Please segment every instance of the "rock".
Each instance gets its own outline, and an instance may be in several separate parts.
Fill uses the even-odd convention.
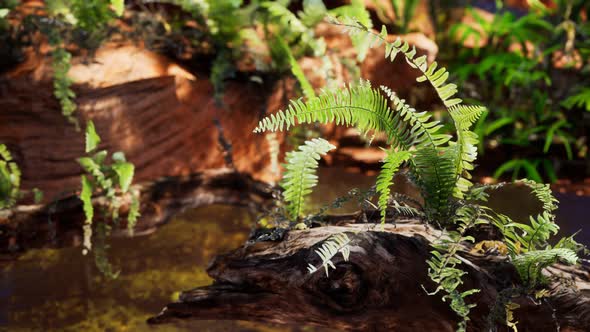
[[[89,120],[93,121],[102,140],[100,148],[114,152],[120,150],[136,165],[136,182],[163,176],[184,175],[194,172],[224,166],[224,153],[218,143],[219,131],[213,123],[215,117],[219,117],[226,139],[232,144],[234,164],[237,169],[264,180],[275,179],[269,169],[269,153],[265,136],[252,133],[260,117],[268,110],[279,110],[284,93],[282,84],[262,86],[252,82],[228,82],[224,99],[226,110],[216,105],[211,84],[207,79],[196,77],[165,57],[135,46],[106,44],[96,52],[96,57],[89,59],[75,57],[69,74],[74,80],[73,88],[77,95],[78,109],[75,114],[82,126]],[[53,96],[50,59],[46,57],[32,58],[0,78],[0,141],[7,145],[22,171],[22,189],[31,189],[36,187],[44,191],[46,201],[79,188],[79,176],[82,171],[75,160],[84,154],[84,135],[67,122]]]

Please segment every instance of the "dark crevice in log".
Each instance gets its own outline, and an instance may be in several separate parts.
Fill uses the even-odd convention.
[[[289,231],[280,242],[250,242],[233,252],[216,257],[209,266],[208,273],[215,280],[212,285],[183,292],[178,301],[170,304],[157,316],[148,321],[153,324],[167,323],[180,319],[230,319],[253,320],[287,324],[299,323],[323,326],[344,330],[383,331],[454,331],[458,318],[439,295],[429,297],[422,287],[430,291],[436,288],[427,275],[426,260],[429,256],[430,244],[442,234],[416,221],[398,221],[397,226],[354,223],[359,214],[349,215],[349,224],[343,225],[343,216],[338,217],[339,226],[327,226],[298,231]],[[549,286],[550,296],[544,301],[536,302],[524,295],[512,300],[522,306],[514,311],[519,331],[554,331],[557,325],[567,331],[588,331],[590,326],[590,269],[584,266],[570,267],[556,265],[546,270],[547,274],[569,280],[570,288],[566,287],[564,282],[554,282]],[[478,305],[470,314],[469,331],[488,331],[488,315],[501,291],[519,284],[518,274],[505,256],[478,255],[463,251],[461,255],[463,261],[462,268],[468,272],[460,289],[480,288],[480,292],[469,297],[467,301]],[[336,269],[332,269],[327,277],[322,270],[309,276],[306,267],[308,263],[319,264],[319,258],[314,251],[328,236],[346,231],[352,240],[350,259],[347,263],[339,254],[333,259]],[[499,330],[508,330],[504,325],[498,325]]]
[[[135,235],[151,232],[157,227],[165,223],[174,215],[185,209],[214,204],[248,205],[257,208],[272,201],[272,189],[268,184],[254,180],[248,175],[229,169],[218,169],[185,176],[166,177],[156,181],[143,183],[135,186],[140,192],[141,215],[135,227]],[[70,196],[44,206],[18,206],[9,211],[3,211],[0,215],[0,255],[13,254],[27,249],[51,246],[58,247],[69,246],[76,242],[73,237],[80,236],[84,218],[81,201],[75,196]],[[93,201],[96,212],[106,205],[103,197],[94,197]],[[123,222],[121,227],[125,228],[126,208],[124,203],[121,218]],[[112,234],[127,235],[127,231],[115,228]],[[99,213],[95,213],[95,222],[100,222]]]

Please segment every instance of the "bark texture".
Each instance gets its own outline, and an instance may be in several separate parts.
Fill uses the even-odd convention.
[[[356,223],[361,214],[335,218],[337,225],[288,232],[282,240],[277,242],[252,242],[229,254],[217,256],[207,271],[215,280],[212,285],[183,292],[177,302],[169,304],[159,315],[148,320],[154,324],[166,323],[180,319],[239,319],[268,321],[278,323],[303,323],[329,327],[342,330],[385,331],[454,331],[458,318],[439,296],[428,296],[422,287],[432,292],[436,287],[429,279],[425,262],[429,255],[429,244],[442,234],[438,231],[431,229],[416,221],[398,221],[397,226]],[[587,266],[571,267],[556,265],[546,270],[547,275],[558,276],[561,280],[550,285],[550,296],[539,304],[524,296],[512,300],[522,306],[514,311],[519,331],[590,331],[590,270]],[[500,291],[518,282],[518,275],[505,257],[472,254],[464,250],[461,254],[467,272],[464,289],[478,288],[482,291],[468,298],[478,306],[472,311],[468,329],[472,331],[488,331],[488,314],[495,303]],[[327,237],[345,231],[352,240],[350,260],[345,262],[339,253],[333,261],[337,267],[327,276],[321,271],[309,276],[306,263],[319,264],[319,258],[314,251]],[[500,325],[498,330],[507,330],[505,326]]]

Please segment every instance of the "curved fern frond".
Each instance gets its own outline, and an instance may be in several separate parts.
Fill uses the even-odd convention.
[[[521,179],[515,183],[521,183],[531,188],[532,192],[543,205],[543,210],[549,213],[551,213],[557,209],[557,203],[559,202],[554,196],[552,192],[549,184],[538,183],[534,181],[527,179]]]
[[[386,48],[385,57],[393,61],[398,54],[402,53],[410,66],[419,70],[423,74],[417,78],[418,82],[428,81],[432,86],[443,103],[449,110],[457,128],[458,136],[456,146],[456,174],[460,175],[453,184],[454,188],[453,193],[456,198],[463,198],[463,193],[473,184],[468,180],[470,176],[468,172],[473,169],[473,164],[476,154],[477,135],[468,130],[484,109],[476,106],[461,106],[462,99],[452,97],[458,92],[456,84],[446,82],[450,73],[443,67],[439,67],[436,61],[428,65],[426,55],[416,57],[416,48],[398,38],[393,43],[387,42],[388,33],[384,25],[378,35],[356,19],[344,17],[341,22],[336,19],[332,19],[333,23],[344,27],[349,34],[358,38],[359,34],[373,46],[379,46],[384,43]]]
[[[293,221],[297,219],[302,211],[304,197],[312,192],[312,189],[318,182],[315,170],[318,166],[318,160],[325,154],[336,147],[325,140],[320,138],[316,138],[305,142],[305,144],[300,146],[297,151],[288,152],[286,156],[285,174],[280,184],[285,189],[283,196],[288,203],[287,209]]]
[[[557,234],[559,227],[553,220],[553,216],[549,213],[545,211],[543,214],[539,215],[535,218],[531,216],[530,219],[530,224],[516,223],[515,222],[504,226],[508,228],[518,229],[522,231],[522,236],[515,231],[503,233],[504,235],[514,243],[518,242],[521,249],[520,250],[524,252],[532,251],[543,248],[547,246],[547,242],[551,235]]]
[[[376,190],[379,195],[378,203],[381,215],[381,223],[384,224],[385,222],[387,210],[387,205],[390,195],[390,187],[393,183],[393,178],[395,174],[399,169],[403,162],[404,162],[410,158],[412,154],[407,151],[401,151],[397,152],[392,150],[388,150],[380,173],[376,182]]]
[[[434,62],[428,65],[426,55],[416,57],[416,48],[398,37],[393,43],[387,42],[388,33],[384,24],[379,34],[373,32],[366,26],[354,18],[343,17],[340,22],[338,19],[332,19],[333,23],[344,27],[348,34],[357,38],[360,34],[372,46],[378,46],[384,43],[386,47],[385,57],[393,62],[398,54],[402,53],[410,66],[419,70],[423,74],[417,78],[418,82],[428,81],[433,87],[441,100],[447,108],[461,103],[463,101],[458,98],[452,98],[458,92],[456,84],[446,82],[449,76],[449,72],[443,67]]]
[[[543,269],[559,261],[569,264],[576,264],[578,257],[576,253],[573,250],[564,248],[553,248],[555,249],[550,249],[531,251],[518,256],[512,261],[518,272],[523,282],[531,287],[534,287],[539,284],[544,284],[546,281],[542,274]]]
[[[327,277],[329,272],[329,267],[334,269],[336,268],[332,261],[332,260],[340,251],[345,261],[348,261],[350,253],[350,247],[349,245],[351,241],[345,232],[340,234],[336,234],[327,239],[319,249],[315,251],[322,260],[320,267],[324,267]],[[318,267],[308,263],[308,267],[307,268],[310,275],[318,271]]]

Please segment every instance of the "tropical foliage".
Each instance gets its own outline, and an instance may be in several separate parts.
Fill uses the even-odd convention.
[[[548,186],[525,180],[519,182],[531,188],[533,193],[543,204],[544,212],[527,223],[514,222],[508,217],[476,203],[487,199],[486,187],[472,186],[470,179],[477,153],[478,137],[470,128],[486,110],[483,106],[465,105],[456,95],[458,91],[457,85],[447,82],[450,73],[435,62],[428,64],[425,56],[416,57],[416,49],[399,39],[391,43],[386,41],[387,31],[384,27],[378,35],[353,18],[344,17],[340,19],[332,19],[333,23],[342,26],[354,37],[373,47],[385,44],[385,57],[393,61],[397,55],[403,56],[411,67],[421,72],[417,82],[428,82],[444,104],[456,129],[455,138],[440,132],[442,125],[432,120],[430,113],[417,111],[385,86],[375,90],[368,81],[340,89],[326,91],[306,100],[292,100],[288,108],[261,120],[253,132],[289,130],[293,126],[312,123],[330,123],[356,127],[362,132],[380,131],[386,135],[389,148],[376,185],[383,223],[387,218],[386,210],[390,201],[390,187],[394,175],[403,163],[408,167],[410,176],[421,190],[425,203],[423,208],[427,221],[445,229],[444,236],[433,245],[432,256],[427,262],[429,277],[438,285],[431,295],[443,292],[443,300],[448,301],[460,319],[457,331],[466,331],[470,311],[475,305],[467,302],[466,298],[480,290],[474,289],[462,289],[462,279],[467,273],[461,267],[460,253],[468,242],[474,242],[474,238],[467,233],[480,224],[492,224],[498,228],[503,236],[502,245],[508,248],[508,253],[526,288],[531,290],[545,282],[540,274],[543,268],[557,261],[573,264],[578,260],[575,245],[558,245],[552,249],[548,244],[548,238],[558,230],[553,214],[557,204]],[[334,267],[331,258],[341,251],[347,260],[351,240],[343,237],[338,240],[328,238],[317,252],[327,273],[329,266]],[[283,182],[284,190],[297,193],[293,183]],[[318,270],[313,264],[308,269],[310,274]]]
[[[590,8],[584,1],[569,1],[556,1],[556,7],[550,8],[537,1],[531,10],[520,16],[504,6],[502,1],[496,1],[496,12],[491,19],[475,8],[467,8],[465,17],[473,19],[474,23],[457,23],[449,29],[447,35],[442,34],[441,41],[443,53],[459,81],[465,88],[463,96],[486,101],[489,111],[485,112],[475,127],[475,131],[481,138],[479,145],[480,151],[512,151],[513,160],[503,160],[493,176],[499,177],[505,174],[512,174],[513,179],[523,175],[538,182],[545,178],[553,182],[557,179],[556,170],[563,160],[585,159],[587,154],[587,124],[584,120],[589,103],[587,87],[590,82],[586,79],[588,70],[588,50],[587,35],[589,24],[582,14]]]

